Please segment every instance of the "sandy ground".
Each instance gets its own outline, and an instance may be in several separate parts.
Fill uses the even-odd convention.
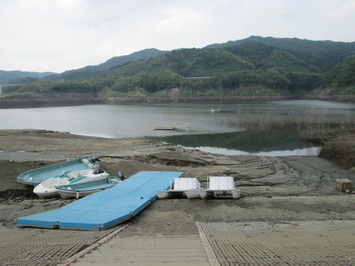
[[[241,190],[242,196],[239,200],[225,199],[201,200],[173,199],[156,201],[141,213],[132,219],[129,226],[119,234],[123,236],[146,236],[162,234],[187,235],[199,234],[195,222],[261,222],[304,221],[355,220],[355,201],[354,194],[345,194],[335,190],[335,180],[339,178],[347,178],[355,182],[354,172],[341,167],[333,162],[317,157],[269,157],[247,156],[226,156],[210,154],[196,150],[188,150],[176,146],[143,139],[109,139],[78,136],[67,133],[32,130],[5,130],[0,132],[0,223],[0,235],[6,234],[8,243],[17,241],[10,236],[36,234],[36,241],[41,241],[41,234],[37,234],[39,229],[28,229],[16,228],[16,219],[23,216],[57,208],[72,201],[71,200],[51,199],[38,199],[32,192],[32,188],[16,182],[16,176],[27,170],[87,155],[100,157],[103,168],[112,175],[117,175],[117,171],[122,171],[127,177],[141,170],[184,171],[184,177],[198,177],[202,185],[206,187],[206,177],[212,175],[226,175],[235,177],[236,184]],[[7,257],[5,261],[0,260],[0,264],[19,265],[16,253]],[[0,252],[6,252],[7,245],[2,245]],[[29,263],[24,257],[21,262]],[[69,236],[75,234],[68,231]]]

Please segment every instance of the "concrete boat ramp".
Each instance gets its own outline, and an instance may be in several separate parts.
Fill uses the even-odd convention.
[[[164,190],[169,188],[171,180],[180,176],[184,173],[182,172],[141,171],[112,188],[93,194],[62,207],[58,209],[24,217],[18,218],[17,226],[24,227],[32,227],[62,229],[95,230],[104,230],[123,222],[129,219],[138,213],[150,204],[157,196],[157,191]]]
[[[235,223],[213,222],[197,222],[196,225],[200,235],[162,235],[158,234],[150,236],[123,236],[117,235],[92,249],[85,250],[68,259],[64,265],[84,266],[93,264],[100,265],[141,266],[154,266],[158,265],[171,266],[187,265],[192,266],[268,265],[354,265],[355,260],[354,243],[352,233],[355,221],[294,221],[274,223],[266,222]]]

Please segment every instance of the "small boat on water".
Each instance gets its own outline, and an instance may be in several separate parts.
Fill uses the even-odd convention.
[[[100,170],[98,166],[97,168],[78,171],[71,171],[73,172],[65,171],[60,174],[44,181],[35,187],[33,191],[36,194],[41,198],[49,198],[54,197],[59,195],[58,191],[57,186],[65,185],[80,184],[84,183],[98,180],[102,179],[106,179],[110,176],[107,172]]]
[[[176,128],[176,123],[174,123],[174,124],[166,126],[162,126],[158,124],[154,127],[154,130],[175,130]]]
[[[210,112],[212,113],[221,111],[221,109],[219,108],[210,108]]]
[[[154,130],[175,130],[175,126],[167,126],[163,127],[165,126],[161,126],[159,127],[155,127]]]
[[[109,178],[96,180],[83,183],[72,184],[56,186],[56,188],[60,196],[64,199],[76,198],[77,199],[97,192],[106,189],[110,188],[118,184],[123,181],[121,178],[113,177],[115,176],[110,176]]]
[[[93,157],[85,156],[72,160],[60,163],[39,168],[30,170],[20,174],[17,178],[17,181],[24,184],[29,185],[35,186],[48,179],[60,174],[64,171],[68,172],[84,170],[93,169],[100,165],[95,162],[101,160],[97,157]]]

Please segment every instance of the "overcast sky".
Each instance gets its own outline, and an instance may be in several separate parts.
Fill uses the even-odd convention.
[[[59,72],[101,63],[114,56],[125,55],[147,48],[156,48],[162,50],[171,50],[179,48],[200,48],[213,43],[222,43],[231,40],[243,39],[252,35],[279,37],[294,37],[313,40],[329,40],[351,42],[355,41],[355,0],[0,0],[0,70],[45,71]]]

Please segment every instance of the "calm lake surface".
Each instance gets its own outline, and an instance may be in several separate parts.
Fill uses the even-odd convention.
[[[211,152],[231,155],[248,154],[253,154],[275,156],[300,155],[317,155],[320,149],[312,144],[299,139],[296,131],[292,129],[274,130],[267,133],[251,133],[247,132],[235,122],[238,120],[238,112],[270,113],[285,114],[292,112],[307,115],[310,110],[326,114],[336,119],[355,115],[355,104],[349,104],[336,102],[307,100],[288,100],[282,101],[244,102],[236,103],[196,103],[140,104],[102,105],[93,105],[61,107],[7,109],[0,109],[0,129],[42,129],[69,132],[75,134],[113,138],[136,137],[152,138],[188,147],[195,148]],[[153,130],[158,125],[162,126],[175,125],[177,130],[171,131]]]

